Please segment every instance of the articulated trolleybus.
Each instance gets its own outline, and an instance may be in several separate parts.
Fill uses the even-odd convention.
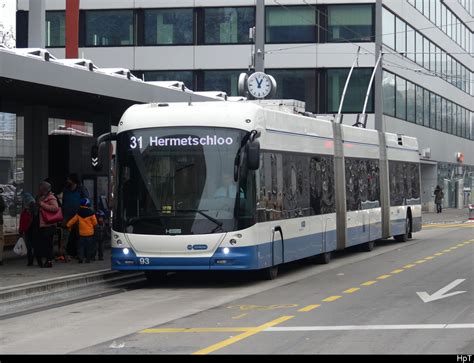
[[[363,250],[373,250],[375,240],[392,236],[399,241],[405,241],[421,228],[420,180],[418,145],[415,138],[343,125],[282,109],[275,101],[242,101],[135,105],[127,110],[120,121],[117,134],[102,135],[98,143],[113,139],[117,141],[112,241],[112,268],[118,270],[143,270],[151,280],[161,276],[167,271],[192,270],[260,270],[268,280],[276,277],[279,264],[310,257],[323,263],[330,262],[331,252],[358,245]]]

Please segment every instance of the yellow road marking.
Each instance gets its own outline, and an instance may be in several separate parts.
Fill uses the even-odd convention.
[[[450,249],[446,249],[441,252],[445,252],[444,253],[450,252]]]
[[[339,299],[343,297],[341,296],[331,296],[322,300],[324,302],[331,302]]]
[[[392,274],[396,274],[400,273],[404,271],[403,269],[397,269],[390,272]]]
[[[369,286],[374,284],[378,282],[376,281],[370,280],[372,281],[368,281],[361,284],[361,286]]]
[[[309,305],[305,307],[298,310],[300,312],[307,312],[315,309],[321,306],[320,304],[315,304],[313,305]]]
[[[267,323],[254,328],[249,329],[245,332],[234,337],[229,338],[208,347],[195,352],[192,354],[199,355],[203,355],[211,353],[226,347],[249,337],[255,335],[268,328],[277,325],[295,317],[293,316],[283,316],[279,318]]]
[[[421,264],[427,261],[423,259],[422,260],[418,260],[414,262],[417,264]]]
[[[451,247],[450,250],[454,250],[458,248],[459,247]]]
[[[357,291],[361,289],[359,288],[350,288],[344,291],[342,292],[349,294]]]
[[[219,328],[158,328],[154,329],[152,328],[143,330],[138,333],[213,333],[241,332],[245,332],[255,328],[249,327],[221,327]]]
[[[392,276],[390,275],[382,275],[378,277],[375,279],[382,280],[386,279]]]
[[[435,258],[435,256],[429,256],[424,258],[426,260],[431,260]]]
[[[461,243],[455,246],[460,247],[464,246],[464,243]]]
[[[440,252],[442,253],[439,252],[437,253],[436,253],[433,255],[440,256],[444,254],[445,253]]]
[[[248,315],[248,313],[245,313],[232,317],[233,320],[236,320],[244,317]]]
[[[413,264],[408,264],[404,266],[403,267],[403,268],[408,269],[416,266]]]

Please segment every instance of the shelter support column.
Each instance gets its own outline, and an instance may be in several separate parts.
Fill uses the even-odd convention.
[[[48,108],[45,106],[25,106],[24,113],[24,160],[25,172],[24,181],[25,185],[24,190],[30,192],[37,193],[38,183],[48,177],[49,166],[48,163]]]

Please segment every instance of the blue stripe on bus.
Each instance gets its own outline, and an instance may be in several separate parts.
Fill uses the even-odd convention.
[[[128,255],[124,255],[122,248],[112,248],[112,269],[119,270],[255,270],[272,266],[272,242],[252,246],[240,247],[231,247],[228,254],[224,254],[223,248],[219,248],[212,257],[138,257],[130,248]],[[319,233],[285,240],[283,251],[285,263],[336,250],[337,245],[336,230],[326,232],[326,246],[323,245],[323,234]],[[366,242],[368,240],[357,237],[363,227],[348,228],[348,239],[352,241],[347,247]],[[372,239],[378,239],[381,232],[380,223],[366,226],[366,231],[370,228]],[[281,262],[281,257],[275,256],[276,265]],[[275,251],[280,250],[276,245]]]

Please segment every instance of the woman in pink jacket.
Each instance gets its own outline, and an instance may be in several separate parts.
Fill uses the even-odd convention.
[[[53,239],[56,229],[57,223],[51,224],[47,224],[42,216],[41,209],[43,209],[49,212],[56,212],[59,210],[59,206],[56,197],[51,191],[51,184],[44,181],[39,184],[39,193],[37,197],[37,203],[39,207],[37,219],[39,223],[39,232],[37,235],[38,239],[34,251],[38,250],[37,259],[40,267],[52,267],[53,253]],[[43,266],[43,258],[46,258],[46,262]]]

